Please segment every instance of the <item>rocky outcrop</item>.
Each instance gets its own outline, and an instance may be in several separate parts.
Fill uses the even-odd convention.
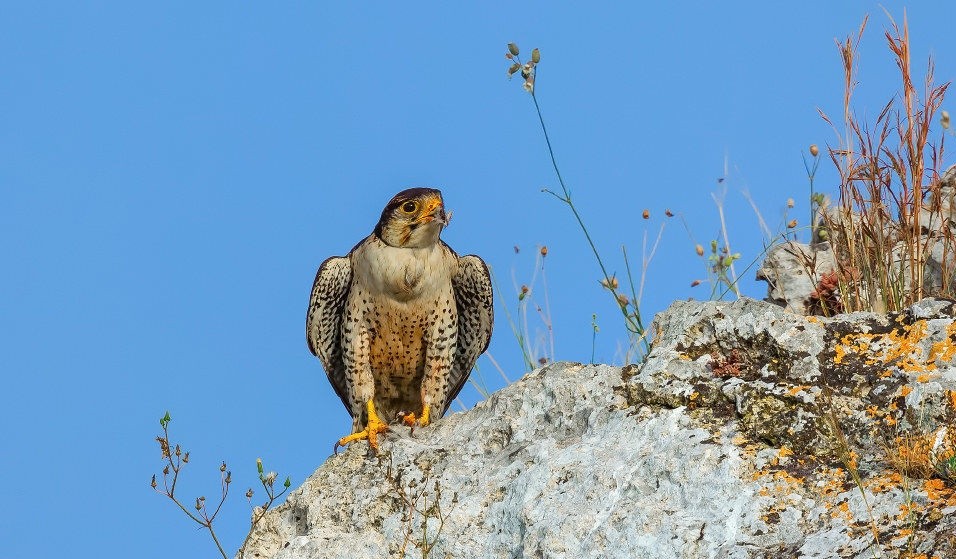
[[[329,459],[258,526],[245,556],[283,559],[341,557],[534,557],[720,558],[822,557],[956,557],[956,459],[953,454],[956,406],[956,309],[948,302],[927,300],[898,315],[855,314],[828,319],[796,316],[768,303],[745,300],[732,303],[677,303],[657,318],[655,346],[643,365],[623,367],[556,363],[535,371],[466,412],[454,414],[412,434],[397,426],[383,443],[383,454],[370,458],[361,443]]]
[[[865,203],[870,213],[860,213],[859,203],[850,208],[824,201],[817,211],[810,244],[787,240],[769,248],[755,278],[768,283],[767,300],[798,314],[830,316],[859,306],[841,301],[841,295],[850,294],[865,301],[862,307],[873,310],[885,310],[884,301],[884,291],[889,283],[894,292],[905,293],[913,291],[914,279],[918,278],[924,295],[950,296],[956,285],[956,164],[943,173],[936,187],[926,187],[926,196],[919,208],[918,229],[915,221],[897,222],[886,215],[886,208]],[[858,269],[861,259],[873,266],[872,270]],[[843,284],[848,292],[841,294],[838,283]],[[873,273],[885,269],[888,273]]]

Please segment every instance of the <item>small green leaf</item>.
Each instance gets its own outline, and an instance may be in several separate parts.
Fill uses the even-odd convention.
[[[288,489],[291,485],[291,477],[287,477],[284,483],[284,487]]]
[[[257,458],[257,470],[261,477],[264,471],[263,464],[261,458]]]

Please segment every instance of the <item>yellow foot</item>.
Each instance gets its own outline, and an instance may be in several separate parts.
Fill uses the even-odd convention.
[[[367,410],[368,422],[365,430],[350,435],[342,438],[335,444],[333,451],[336,453],[339,446],[343,447],[355,441],[359,440],[368,439],[370,448],[376,453],[378,453],[378,443],[377,438],[378,434],[388,430],[388,425],[380,420],[375,411],[374,404],[372,400],[367,401]]]
[[[404,423],[414,430],[415,426],[419,425],[423,427],[428,425],[430,422],[430,409],[427,404],[423,406],[421,417],[416,417],[415,413],[409,413],[402,418]]]

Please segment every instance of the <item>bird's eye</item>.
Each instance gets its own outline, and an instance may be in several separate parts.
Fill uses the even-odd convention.
[[[406,213],[411,213],[415,212],[418,208],[418,203],[411,201],[405,203],[401,206],[401,210]]]

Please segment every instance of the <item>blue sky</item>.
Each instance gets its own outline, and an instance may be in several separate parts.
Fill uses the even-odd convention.
[[[648,317],[676,299],[709,297],[705,286],[689,287],[706,273],[692,246],[715,238],[720,226],[711,193],[722,193],[743,293],[761,298],[766,290],[742,269],[760,254],[763,238],[744,191],[776,231],[789,196],[797,202],[792,214],[806,224],[807,184],[800,151],[836,140],[816,109],[840,114],[842,72],[833,39],[854,32],[867,12],[872,19],[862,45],[858,113],[875,117],[899,82],[881,34],[887,19],[876,2],[670,3],[590,6],[543,2],[466,8],[458,3],[377,4],[372,10],[336,3],[255,4],[6,3],[0,29],[4,65],[0,77],[0,244],[0,350],[6,397],[0,410],[1,538],[8,557],[212,557],[212,543],[147,484],[162,466],[155,438],[163,412],[171,411],[173,437],[193,453],[181,487],[184,500],[216,494],[219,460],[227,460],[236,482],[218,530],[230,551],[242,541],[249,512],[241,493],[254,482],[256,457],[298,484],[323,462],[351,422],[303,340],[305,309],[315,269],[328,255],[343,254],[371,230],[385,202],[401,188],[425,185],[441,188],[455,219],[443,236],[458,252],[479,254],[491,265],[513,314],[517,286],[532,279],[537,247],[547,245],[546,275],[556,359],[590,360],[593,312],[600,327],[593,349],[598,361],[617,362],[625,337],[616,309],[598,285],[599,271],[569,211],[540,190],[557,186],[529,95],[506,77],[505,43],[542,49],[537,91],[563,174],[610,270],[623,274],[622,243],[638,262],[645,236],[654,241],[666,207],[685,218],[668,220],[655,259],[648,268],[642,307]],[[956,37],[945,23],[949,2],[920,1],[908,9],[916,68],[934,54],[938,82],[956,77]],[[490,352],[512,380],[521,376],[523,363],[501,307]],[[824,160],[817,187],[833,192],[836,174]],[[490,389],[503,381],[484,357],[478,363]],[[480,398],[470,386],[461,395],[466,407]],[[903,4],[882,2],[901,22]],[[540,277],[532,293],[543,304],[546,294]],[[543,328],[531,308],[531,335]]]

